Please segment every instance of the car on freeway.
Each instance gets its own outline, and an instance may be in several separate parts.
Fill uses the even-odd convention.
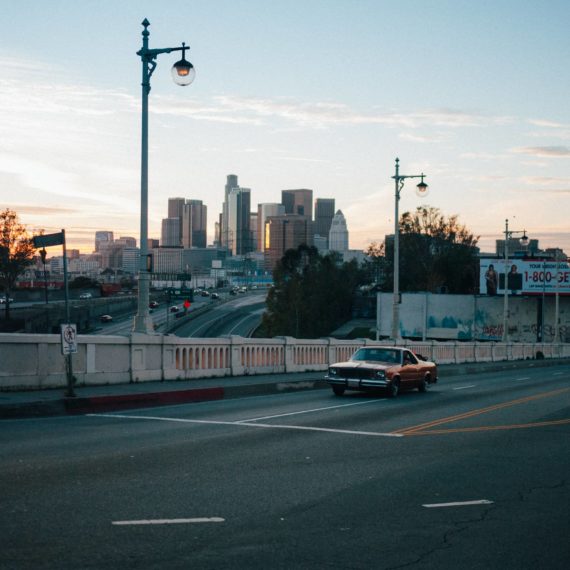
[[[82,299],[90,299],[92,298],[92,294],[88,292],[87,292],[79,295],[79,298]]]
[[[180,307],[178,306],[171,306],[170,308],[170,312],[172,313],[176,313],[180,311]]]
[[[158,308],[159,304],[157,301],[150,301],[149,306],[150,309]]]
[[[220,297],[218,293],[213,292],[212,294],[211,292],[211,299],[215,300],[220,299]]]
[[[396,397],[400,391],[417,388],[421,392],[426,392],[431,384],[436,383],[438,379],[436,363],[425,360],[422,356],[406,348],[398,347],[379,346],[377,347],[363,347],[357,350],[348,361],[336,363],[330,366],[325,379],[332,388],[335,395],[342,396],[346,390],[367,391],[383,390],[391,397]]]
[[[210,295],[210,293],[206,290],[202,290],[200,294],[203,297],[209,297]]]
[[[106,314],[100,316],[100,321],[103,323],[111,322],[113,319],[114,318],[110,315]]]
[[[2,296],[4,297],[0,297],[0,304],[5,304],[6,302],[6,296]],[[10,303],[14,302],[14,299],[10,297],[9,299],[8,299]]]

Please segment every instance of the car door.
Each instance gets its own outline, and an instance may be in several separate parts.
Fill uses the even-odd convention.
[[[402,387],[407,388],[412,388],[418,386],[421,380],[421,367],[416,357],[408,350],[404,350],[402,364],[402,369],[400,377],[401,377]]]

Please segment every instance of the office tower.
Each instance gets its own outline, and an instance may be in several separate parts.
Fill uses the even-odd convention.
[[[239,188],[237,175],[229,174],[227,177],[227,181],[225,186],[223,207],[222,210],[221,244],[221,245],[230,249],[232,248],[228,244],[230,238],[229,233],[229,197],[233,188]]]
[[[285,214],[267,218],[265,225],[265,242],[264,261],[266,270],[273,270],[277,263],[288,249],[294,249],[303,244],[312,245],[312,221],[305,215]]]
[[[160,243],[161,247],[180,247],[180,219],[177,217],[173,218],[166,218],[162,220],[161,242]]]
[[[184,248],[199,247],[206,247],[207,237],[207,206],[203,205],[202,200],[186,200],[182,212],[181,224],[182,230],[182,239],[181,243]]]
[[[294,189],[292,190],[282,190],[282,204],[284,205],[286,214],[305,215],[311,220],[313,215],[312,207],[313,199],[313,191],[309,189]]]
[[[258,226],[257,237],[257,250],[262,252],[265,251],[266,234],[265,232],[267,219],[272,216],[285,215],[285,208],[282,204],[274,203],[262,203],[258,205],[258,211],[257,222]]]
[[[227,238],[226,247],[231,251],[233,255],[243,255],[252,251],[250,225],[250,216],[251,190],[247,188],[242,188],[236,187],[231,190],[228,197],[227,219],[228,223]]]
[[[136,242],[136,238],[128,236],[122,236],[120,237],[114,241],[115,244],[119,244],[125,246],[123,247],[136,248],[137,243]]]
[[[329,250],[343,253],[348,251],[349,247],[348,231],[347,227],[346,220],[341,210],[338,210],[333,218],[329,235]]]
[[[250,239],[249,243],[250,245],[251,251],[258,251],[258,212],[250,212]]]
[[[324,249],[328,248],[328,238],[335,212],[335,199],[320,198],[315,199],[315,213],[314,234],[323,237],[327,242]]]
[[[180,221],[178,242],[180,242],[175,245],[180,246],[182,245],[182,231],[183,229],[182,222],[184,206],[186,201],[185,198],[180,197],[168,198],[168,218],[178,218]]]
[[[95,252],[99,252],[103,248],[114,242],[113,241],[113,231],[97,231],[95,234]]]

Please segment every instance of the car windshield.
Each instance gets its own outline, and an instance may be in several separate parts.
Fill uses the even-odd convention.
[[[400,363],[400,351],[391,349],[373,348],[361,348],[353,355],[352,360],[357,361],[374,361],[392,363]]]

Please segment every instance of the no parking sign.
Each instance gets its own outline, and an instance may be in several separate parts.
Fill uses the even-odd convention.
[[[64,355],[73,354],[77,353],[77,329],[75,324],[61,324],[61,332],[62,354]]]

